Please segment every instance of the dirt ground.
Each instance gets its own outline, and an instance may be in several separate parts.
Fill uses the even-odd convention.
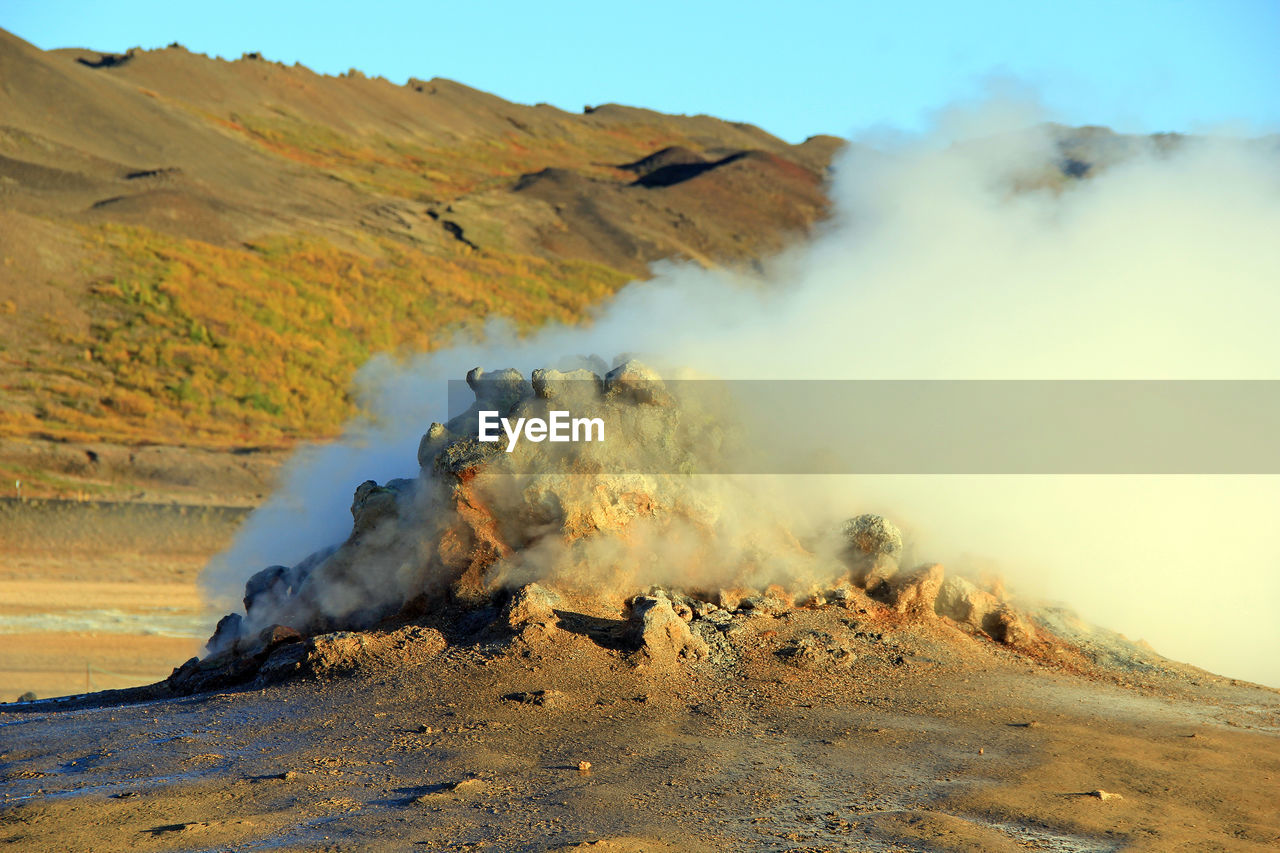
[[[350,638],[362,650],[316,675],[191,696],[145,701],[118,694],[0,706],[0,845],[22,851],[203,850],[836,851],[1255,851],[1280,849],[1280,693],[1181,667],[1079,671],[1025,656],[941,619],[873,627],[845,607],[827,606],[748,616],[716,659],[661,663],[608,638],[623,624],[595,614],[562,614],[559,627],[541,641],[486,629],[387,646],[377,633]],[[189,509],[47,506],[6,518],[0,577],[0,700],[85,692],[155,682],[196,652],[208,627],[194,580],[210,549],[231,537],[234,520]],[[857,653],[842,664],[796,666],[784,649],[813,632],[838,639]]]
[[[263,687],[159,701],[62,709],[54,701],[2,709],[0,842],[21,850],[598,850],[1263,851],[1280,847],[1280,693],[1192,671],[1101,679],[1063,672],[937,622],[856,638],[858,656],[848,667],[801,669],[777,654],[796,635],[815,630],[855,637],[845,611],[828,607],[748,619],[728,659],[658,666],[600,641],[600,633],[567,626],[541,645],[520,640],[410,644],[394,655],[358,655],[327,674]]]

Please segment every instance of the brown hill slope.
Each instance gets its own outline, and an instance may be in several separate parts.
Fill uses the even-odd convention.
[[[822,177],[840,141],[826,136],[792,146],[752,126],[610,105],[573,115],[547,105],[521,106],[447,80],[411,81],[403,87],[354,72],[335,78],[249,56],[229,63],[176,48],[109,55],[83,50],[43,51],[0,31],[0,387],[0,436],[15,440],[151,442],[214,446],[276,444],[332,434],[351,411],[346,389],[353,370],[374,351],[431,349],[485,315],[504,315],[525,326],[553,319],[568,321],[661,258],[684,257],[703,263],[750,264],[807,228],[826,211]],[[623,167],[674,146],[708,163],[707,168],[673,181]]]
[[[120,474],[80,470],[111,445],[157,444],[204,448],[289,447],[296,439],[332,436],[354,410],[348,392],[352,373],[375,352],[432,351],[489,316],[506,316],[522,329],[549,321],[570,323],[661,258],[749,267],[806,231],[828,210],[823,178],[842,140],[819,136],[793,146],[750,125],[608,104],[571,114],[547,105],[519,105],[442,78],[397,85],[353,71],[334,78],[249,55],[235,61],[208,58],[177,47],[110,55],[76,48],[44,52],[0,30],[0,481],[24,480],[24,494],[101,493],[122,482]],[[1061,162],[1028,179],[1037,186],[1082,178],[1150,142],[1095,128],[1056,128]],[[193,487],[184,500],[207,491],[199,459],[160,478],[126,477],[130,493]]]

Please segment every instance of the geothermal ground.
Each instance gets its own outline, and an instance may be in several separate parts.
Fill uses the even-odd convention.
[[[244,610],[222,619],[203,659],[191,658],[163,681],[144,687],[6,705],[0,711],[0,841],[22,850],[903,850],[950,851],[1273,850],[1280,844],[1280,693],[1181,665],[1058,608],[1020,604],[995,583],[972,582],[935,564],[910,566],[900,532],[885,518],[863,514],[842,525],[839,558],[826,585],[754,588],[732,582],[741,566],[699,567],[700,588],[655,587],[623,597],[618,575],[578,559],[635,555],[649,528],[671,537],[695,528],[713,537],[708,490],[689,493],[689,477],[565,477],[543,469],[520,490],[499,467],[514,457],[466,437],[470,412],[429,429],[419,449],[420,477],[356,488],[349,539],[291,566],[268,566],[245,583]],[[570,392],[636,430],[680,421],[678,405],[643,366],[629,361],[599,378],[537,370],[530,386],[515,370],[469,376],[478,404],[526,414]],[[756,532],[792,561],[819,557],[757,518]],[[540,582],[510,582],[521,553],[542,555]],[[686,447],[666,432],[661,452],[683,453]]]
[[[960,630],[946,619],[906,622],[856,602],[735,615],[721,650],[699,661],[653,659],[624,622],[561,610],[551,626],[510,634],[511,609],[473,612],[470,633],[418,626],[310,641],[306,676],[184,697],[153,699],[107,694],[5,707],[0,716],[4,786],[0,841],[22,850],[961,850],[1268,850],[1280,843],[1275,794],[1280,785],[1280,696],[1176,665],[1138,672],[1123,665],[1081,673],[1047,664]],[[838,655],[795,653],[815,634],[828,636]]]

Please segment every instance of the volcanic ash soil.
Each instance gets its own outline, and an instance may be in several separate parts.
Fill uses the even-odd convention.
[[[500,850],[1268,850],[1280,839],[1274,796],[1280,783],[1280,705],[1274,692],[1195,673],[1134,677],[1124,685],[1056,670],[938,620],[905,623],[873,607],[828,606],[735,614],[720,642],[662,663],[634,641],[641,621],[605,620],[561,608],[552,623],[493,608],[494,635],[449,643],[441,631],[419,625],[295,641],[307,674],[223,692],[122,704],[105,701],[4,706],[0,772],[5,776],[0,838],[21,850],[95,849]],[[649,629],[683,639],[681,630],[650,618]]]

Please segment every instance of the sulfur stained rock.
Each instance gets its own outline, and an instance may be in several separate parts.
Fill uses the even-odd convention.
[[[659,663],[672,663],[680,659],[702,660],[708,656],[709,648],[705,640],[691,631],[687,623],[676,614],[669,599],[661,596],[639,596],[632,600],[629,628],[633,636],[650,660]]]
[[[1006,603],[987,615],[983,621],[983,630],[996,641],[1018,648],[1030,648],[1037,640],[1035,629],[1018,611]]]
[[[1000,599],[961,577],[953,576],[945,579],[940,588],[935,603],[935,611],[940,615],[948,617],[959,623],[982,630],[987,616],[998,609],[1001,605]]]
[[[553,627],[559,622],[554,610],[563,600],[559,594],[533,582],[522,587],[515,592],[504,608],[503,617],[509,628],[518,632],[530,626],[542,626]]]
[[[1016,609],[993,594],[960,577],[950,577],[943,582],[936,598],[934,608],[937,614],[948,617],[960,624],[983,632],[998,642],[1018,648],[1029,648],[1038,642],[1036,630],[1027,618]]]
[[[819,614],[807,612],[831,604],[870,621],[886,615],[882,605],[920,619],[939,613],[1011,645],[1038,641],[1034,628],[994,594],[959,579],[947,579],[939,565],[901,571],[904,549],[902,532],[883,516],[864,513],[846,521],[838,557],[825,541],[811,543],[768,519],[743,536],[734,522],[737,497],[728,491],[706,490],[689,478],[655,473],[714,470],[725,434],[716,418],[723,413],[637,361],[626,360],[607,373],[578,368],[582,359],[533,372],[531,381],[513,369],[468,374],[477,401],[446,424],[433,423],[419,444],[419,479],[360,483],[351,502],[352,532],[345,541],[294,567],[272,566],[251,576],[245,590],[245,618],[227,621],[215,653],[254,645],[264,624],[284,623],[315,639],[301,651],[266,646],[271,671],[320,672],[360,663],[369,654],[360,636],[330,632],[363,628],[371,638],[379,627],[417,618],[491,639],[510,632],[528,657],[592,639],[578,630],[578,597],[593,589],[609,591],[598,612],[610,612],[621,596],[643,591],[649,564],[709,561],[718,564],[693,589],[657,589],[632,600],[628,626],[611,627],[608,640],[637,650],[650,661],[730,660],[744,649]],[[525,439],[505,444],[476,439],[477,413],[493,409],[513,422],[568,408],[575,417],[602,418],[609,439],[561,446]],[[798,640],[789,654],[797,666],[818,658],[839,666],[845,655],[814,640]],[[493,594],[505,578],[553,578],[575,605],[567,609],[558,592],[536,584],[524,585],[504,601]],[[785,578],[794,564],[809,581],[806,589],[759,588],[776,563]],[[792,596],[798,590],[808,604],[800,612]]]
[[[890,584],[892,606],[900,613],[921,617],[934,617],[936,601],[944,582],[944,570],[941,564],[930,564],[918,568],[906,574],[895,577]]]
[[[738,609],[743,599],[750,597],[753,593],[751,591],[739,589],[719,589],[715,596],[715,603],[721,608],[726,611],[734,611]]]

